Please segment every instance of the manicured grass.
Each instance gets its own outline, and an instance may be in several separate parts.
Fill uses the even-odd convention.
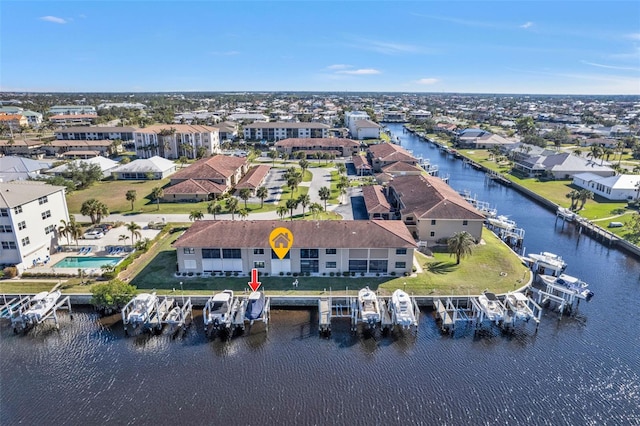
[[[293,191],[293,195],[291,195],[291,190],[287,185],[283,185],[282,188],[282,194],[280,200],[282,202],[286,203],[286,200],[293,198],[298,198],[300,195],[307,194],[309,190],[309,186],[298,186],[294,192]],[[273,210],[274,210],[278,207],[275,207],[275,205]]]
[[[302,182],[311,182],[313,178],[313,174],[308,170],[304,170],[306,171],[304,172]]]

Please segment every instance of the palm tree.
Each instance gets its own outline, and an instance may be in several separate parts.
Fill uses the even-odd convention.
[[[275,161],[278,157],[278,152],[276,151],[270,150],[267,155],[268,155],[268,157],[272,159],[273,165],[275,168]]]
[[[573,150],[573,154],[578,157],[581,157],[582,155],[582,150],[579,148],[577,148]]]
[[[302,181],[302,175],[295,167],[291,167],[285,172],[284,177],[287,182],[287,186],[291,189],[291,194],[290,198],[293,198],[293,194],[299,185]]]
[[[623,154],[623,150],[625,147],[625,142],[622,140],[618,140],[617,145],[617,149],[619,150],[619,154],[618,165],[622,164],[621,163],[621,158]]]
[[[570,198],[571,199],[571,203],[570,210],[575,210],[576,204],[579,197],[579,191],[575,190],[572,190],[572,191],[566,194],[566,198]]]
[[[238,207],[238,199],[234,197],[231,197],[227,199],[226,204],[226,208],[232,215],[232,220],[235,220],[235,212],[237,211]]]
[[[247,216],[248,218],[249,213],[249,210],[246,208],[240,208],[242,209],[238,210],[238,213],[241,219],[245,220]]]
[[[268,197],[269,191],[268,193],[268,188],[264,186],[262,186],[258,188],[256,192],[256,196],[261,200],[261,209],[263,206],[264,200]]]
[[[276,212],[280,218],[282,220],[283,220],[288,211],[288,208],[284,205],[279,205],[276,210]]]
[[[331,197],[331,192],[330,188],[326,187],[321,187],[319,190],[319,196],[322,201],[324,201],[324,209],[326,212],[327,206],[327,202]]]
[[[137,194],[136,190],[128,190],[126,194],[126,199],[131,202],[131,209],[133,212],[134,208],[134,202],[135,202],[137,198]]]
[[[591,145],[589,154],[586,156],[591,157],[595,160],[594,161],[601,157],[603,153],[602,147],[598,145]]]
[[[580,210],[584,208],[584,206],[589,199],[593,199],[594,195],[591,191],[584,189],[583,189],[579,191],[578,198],[581,204],[580,205]]]
[[[337,163],[336,166],[337,171],[342,175],[346,173],[346,167],[344,163]]]
[[[472,252],[475,242],[471,234],[465,231],[455,233],[449,238],[447,242],[449,251],[451,256],[455,255],[456,259],[456,264],[460,264],[460,260],[464,257],[472,254]]]
[[[122,234],[121,234],[118,239],[118,241],[124,243],[122,244],[126,244],[126,242],[130,237],[126,235]]]
[[[322,205],[321,205],[318,203],[312,203],[309,207],[310,212],[311,212],[314,219],[317,219],[319,214],[319,213],[323,211]]]
[[[59,221],[62,223],[58,228],[57,230],[59,235],[65,237],[67,240],[67,245],[71,244],[70,243],[69,239],[70,235],[70,227],[68,222],[63,219],[63,220]]]
[[[251,190],[248,188],[241,188],[238,195],[244,202],[244,208],[247,209],[247,201],[251,196]]]
[[[336,187],[340,193],[340,197],[345,194],[347,193],[347,189],[350,185],[349,180],[345,175],[341,175],[339,178],[337,185],[336,183]]]
[[[156,201],[157,206],[157,210],[159,210],[159,204],[160,200],[164,195],[163,188],[161,187],[154,187],[151,192],[151,198]]]
[[[126,225],[127,232],[128,231],[131,233],[132,245],[135,241],[136,237],[141,239],[141,235],[140,230],[142,229],[141,226],[136,223],[133,221]]]
[[[298,200],[296,199],[291,199],[286,201],[286,207],[290,212],[290,219],[292,222],[293,218],[293,210],[297,208],[298,206]]]
[[[609,161],[610,156],[614,154],[614,150],[612,148],[606,147],[608,148],[604,148],[602,152],[603,156],[606,160],[607,161]]]
[[[204,215],[201,210],[193,210],[190,212],[189,219],[191,221],[195,221],[203,219]]]
[[[217,201],[213,201],[207,204],[207,211],[208,213],[213,215],[214,216],[214,220],[216,220],[216,214],[218,214],[222,211],[222,207]]]
[[[74,214],[69,216],[69,221],[61,220],[61,224],[58,228],[58,233],[63,236],[67,239],[67,245],[71,244],[69,240],[71,238],[76,241],[76,247],[78,244],[77,240],[82,236],[82,227],[76,222]]]
[[[302,194],[297,198],[298,203],[302,206],[302,216],[304,220],[305,214],[305,208],[309,205],[311,201],[309,195],[307,194]]]
[[[309,168],[310,164],[308,160],[304,159],[301,159],[298,163],[300,167],[302,169],[302,173],[304,176],[305,171]]]
[[[87,200],[82,204],[80,212],[86,216],[90,216],[92,224],[99,224],[103,216],[109,215],[109,211],[106,205],[96,199],[92,198],[92,199]]]

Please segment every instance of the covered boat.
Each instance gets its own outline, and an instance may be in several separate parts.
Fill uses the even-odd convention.
[[[253,321],[260,318],[263,314],[265,306],[265,301],[264,292],[254,291],[249,296],[247,302],[247,306],[245,312],[245,318],[250,321]]]

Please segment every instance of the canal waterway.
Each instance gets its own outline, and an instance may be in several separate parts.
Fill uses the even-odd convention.
[[[403,146],[439,165],[456,190],[469,190],[524,227],[526,252],[550,251],[562,255],[569,264],[567,273],[586,279],[596,295],[590,303],[581,303],[576,314],[560,319],[556,313],[544,311],[537,334],[532,324],[525,324],[510,335],[488,328],[477,334],[471,329],[458,329],[454,338],[440,333],[430,310],[422,311],[417,336],[397,334],[353,337],[346,322],[335,322],[330,338],[317,336],[317,313],[312,310],[273,311],[268,333],[258,324],[246,335],[227,340],[205,338],[200,315],[184,336],[176,338],[167,335],[126,337],[117,316],[101,319],[89,310],[77,312],[73,321],[63,314],[60,331],[45,326],[16,337],[6,324],[0,325],[0,423],[4,425],[25,424],[211,424],[248,425],[295,424],[429,424],[632,425],[640,423],[640,264],[633,258],[584,236],[578,238],[571,225],[554,226],[555,215],[507,186],[485,184],[483,173],[445,156],[428,143],[402,131],[401,125],[388,125],[401,138]]]

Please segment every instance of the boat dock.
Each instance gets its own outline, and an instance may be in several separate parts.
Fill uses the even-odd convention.
[[[70,318],[73,319],[71,311],[70,295],[58,300],[54,304],[42,311],[42,314],[37,317],[29,315],[29,310],[33,303],[35,296],[17,296],[7,300],[6,296],[3,296],[3,300],[0,306],[0,318],[10,320],[14,333],[27,332],[32,328],[47,321],[53,321],[55,327],[59,330],[59,325],[58,310],[66,310],[70,313]],[[55,291],[59,286],[57,284],[51,292]]]
[[[141,332],[145,331],[160,332],[164,325],[171,325],[176,331],[180,327],[186,327],[192,320],[192,310],[193,306],[190,298],[182,299],[182,306],[178,305],[175,299],[168,296],[154,298],[155,300],[142,314],[142,320],[134,322],[129,319],[132,312],[141,309],[130,302],[122,309],[122,317],[126,336],[137,330]]]

